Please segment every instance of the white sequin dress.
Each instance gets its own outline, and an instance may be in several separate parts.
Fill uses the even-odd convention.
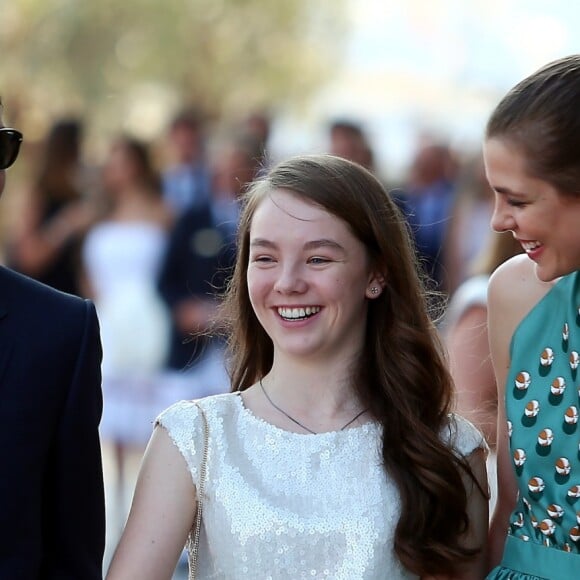
[[[392,480],[385,476],[380,454],[380,427],[372,422],[346,430],[313,435],[288,432],[266,422],[245,408],[239,392],[208,397],[199,401],[206,415],[209,426],[208,461],[197,577],[201,579],[331,579],[336,580],[405,579],[418,578],[402,567],[393,550],[394,531],[400,515],[399,493]],[[202,419],[195,404],[182,400],[167,409],[158,418],[187,462],[194,484],[198,481],[203,445]],[[485,444],[479,432],[465,419],[456,416],[443,437],[451,443],[456,451],[464,455]]]

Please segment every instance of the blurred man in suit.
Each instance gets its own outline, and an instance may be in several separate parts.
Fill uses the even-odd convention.
[[[223,341],[211,332],[218,305],[235,260],[235,240],[239,214],[239,198],[245,187],[256,176],[262,151],[254,137],[243,132],[233,134],[216,144],[211,159],[211,198],[204,205],[189,208],[177,221],[171,233],[159,280],[159,290],[172,314],[173,326],[165,379],[167,383],[166,392],[171,393],[173,398],[197,398],[229,390],[229,379],[225,371],[223,357]]]

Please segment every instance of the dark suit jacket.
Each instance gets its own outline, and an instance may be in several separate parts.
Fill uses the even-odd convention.
[[[216,223],[210,206],[207,204],[202,207],[189,209],[177,221],[171,233],[164,261],[160,272],[159,283],[159,292],[172,311],[179,302],[193,298],[207,298],[223,293],[228,278],[231,274],[235,260],[235,224]],[[195,336],[179,331],[174,324],[167,366],[172,369],[181,370],[197,361],[212,340],[208,336],[200,335]]]
[[[84,580],[101,579],[105,531],[103,482],[98,427],[102,411],[101,376],[100,372],[101,350],[97,317],[92,303],[57,291],[0,266],[0,580],[71,579]]]

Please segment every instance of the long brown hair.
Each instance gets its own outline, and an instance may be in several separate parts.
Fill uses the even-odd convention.
[[[477,552],[464,546],[460,536],[468,530],[467,496],[462,480],[463,469],[471,473],[466,462],[456,456],[438,436],[448,423],[452,397],[452,383],[433,324],[427,312],[425,296],[411,239],[401,214],[380,183],[370,172],[352,162],[336,157],[323,155],[293,158],[274,167],[262,180],[255,182],[246,195],[239,228],[237,264],[223,303],[223,312],[229,325],[229,341],[233,390],[244,390],[268,373],[273,363],[273,344],[255,316],[250,303],[247,285],[250,228],[256,208],[272,190],[283,189],[320,206],[346,223],[368,252],[372,269],[385,279],[385,288],[379,297],[369,301],[364,350],[352,377],[353,387],[373,418],[382,425],[382,454],[386,471],[395,481],[401,494],[402,514],[395,533],[395,550],[404,567],[417,574],[453,573],[459,565]]]

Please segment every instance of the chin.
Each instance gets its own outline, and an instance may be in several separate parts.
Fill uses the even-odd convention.
[[[536,263],[535,266],[535,274],[538,279],[543,282],[549,283],[554,281],[563,276],[565,276],[573,272],[578,268],[550,268],[550,269],[542,267]]]

